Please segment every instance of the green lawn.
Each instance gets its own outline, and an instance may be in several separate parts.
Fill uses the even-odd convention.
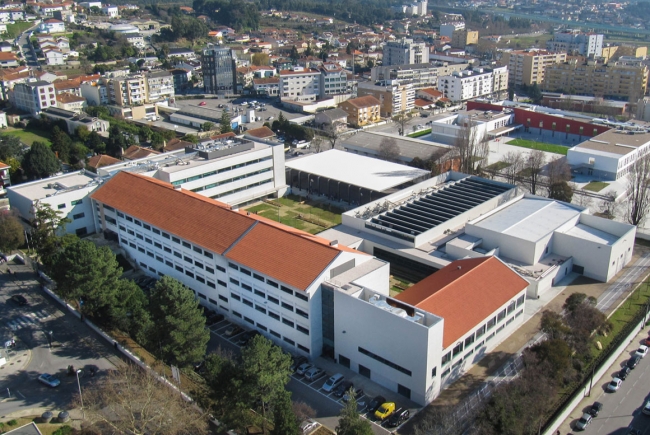
[[[2,134],[7,134],[19,137],[20,140],[27,145],[31,146],[33,142],[39,141],[44,143],[49,146],[51,145],[50,139],[50,135],[48,132],[30,129],[30,130],[19,129],[11,128],[10,127],[6,129],[1,131]]]
[[[491,170],[499,172],[509,166],[511,165],[507,163],[502,161],[497,162],[490,165],[485,168],[487,170]]]
[[[9,35],[13,35],[13,37],[16,37],[26,30],[33,26],[35,24],[30,22],[19,21],[12,24],[7,24],[7,32]]]
[[[565,146],[546,143],[540,142],[524,139],[515,139],[507,142],[507,144],[521,147],[531,149],[539,150],[547,152],[565,155],[567,154],[569,148]]]
[[[608,183],[604,182],[596,181],[592,181],[583,188],[585,190],[593,191],[594,192],[598,192],[600,191],[609,185]]]
[[[318,233],[341,223],[341,215],[343,211],[335,207],[315,201],[306,201],[304,198],[293,195],[272,200],[273,204],[267,203],[260,203],[246,209],[248,211],[295,228],[301,230],[314,234]],[[281,204],[278,208],[275,204]]]
[[[406,136],[413,138],[417,138],[431,133],[431,129],[426,129],[424,130],[409,134]]]

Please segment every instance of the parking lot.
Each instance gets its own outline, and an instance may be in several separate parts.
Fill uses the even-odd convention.
[[[231,117],[235,117],[249,112],[248,103],[256,101],[261,109],[255,111],[255,116],[261,118],[261,120],[249,123],[242,124],[249,129],[259,128],[266,122],[271,123],[278,118],[281,111],[286,119],[292,119],[304,116],[303,114],[289,112],[282,108],[276,98],[267,98],[257,96],[253,97],[241,97],[234,99],[217,98],[211,99],[176,100],[172,106],[181,109],[181,111],[189,116],[197,116],[201,118],[209,118],[214,119],[215,124],[220,119],[224,110],[227,110]]]
[[[312,362],[323,369],[322,373],[313,379],[307,380],[305,376],[294,373],[287,387],[292,393],[293,400],[303,401],[313,408],[317,412],[316,421],[333,430],[337,424],[340,410],[344,405],[344,398],[333,390],[329,392],[322,389],[325,383],[334,373],[348,371],[333,362],[320,358]],[[248,331],[227,320],[221,320],[209,326],[211,333],[211,339],[208,345],[208,352],[214,351],[219,347],[238,353],[240,348],[244,343],[241,339]],[[390,428],[382,426],[382,422],[377,420],[372,412],[368,412],[367,407],[375,396],[365,391],[365,386],[357,383],[357,379],[350,378],[355,384],[356,390],[360,390],[356,398],[361,416],[371,422],[374,434],[383,435],[399,430],[399,426]],[[389,393],[383,392],[383,388],[377,385],[373,385],[372,390],[382,390],[379,394],[391,400],[395,400],[397,410],[402,407],[407,408],[411,416],[418,410],[405,398],[402,402],[394,399],[396,393]],[[372,382],[364,378],[364,385]],[[336,367],[342,368],[339,372]]]

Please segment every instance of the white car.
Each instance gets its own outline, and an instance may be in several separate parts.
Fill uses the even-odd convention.
[[[323,370],[315,366],[313,366],[308,370],[306,371],[304,375],[305,379],[309,381],[313,381],[320,377],[324,372]]]
[[[636,351],[635,355],[639,356],[642,358],[646,356],[648,352],[649,347],[645,345],[641,345],[637,351]]]
[[[324,384],[322,388],[323,390],[327,392],[331,392],[340,384],[345,380],[344,376],[342,374],[338,373],[330,377]]]
[[[622,380],[618,378],[614,378],[607,386],[607,390],[611,392],[615,392],[619,389],[622,384]]]
[[[302,364],[297,368],[296,373],[299,375],[304,375],[307,371],[313,367],[310,363],[307,362]]]
[[[311,419],[308,419],[301,423],[300,428],[302,434],[308,434],[312,432],[321,425],[317,422]]]
[[[38,380],[42,383],[50,387],[54,388],[60,385],[60,380],[54,376],[46,373],[44,373],[38,377]]]

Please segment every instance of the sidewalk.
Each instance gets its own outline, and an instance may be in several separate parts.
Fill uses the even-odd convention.
[[[31,350],[19,339],[14,335],[12,329],[3,326],[0,346],[4,346],[4,342],[12,338],[16,340],[16,347],[7,351],[4,347],[0,349],[0,357],[6,357],[7,362],[0,367],[0,378],[12,375],[24,369],[30,363],[32,356]],[[12,271],[19,272],[18,265],[11,262],[9,265],[5,264],[0,270],[4,278],[9,280],[5,285],[10,294],[23,290],[24,286],[22,281],[14,275],[9,275],[6,269],[10,268]],[[3,401],[7,400],[5,396]]]

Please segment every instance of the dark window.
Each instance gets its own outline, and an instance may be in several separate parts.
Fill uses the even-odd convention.
[[[146,253],[149,257],[154,258],[154,256],[153,252],[149,251],[146,252]]]
[[[76,229],[75,234],[80,237],[86,235],[87,233],[87,228],[85,227],[80,228]]]
[[[75,200],[71,201],[71,205],[73,206],[84,203],[83,202],[83,199],[77,199],[79,200]],[[113,211],[114,211],[114,209],[108,206],[104,205],[105,208],[110,210]]]
[[[139,252],[144,253],[145,253],[145,249],[142,247],[138,246],[138,248],[137,248]]]
[[[225,302],[228,302],[228,300],[225,296],[219,295],[219,297],[218,295],[219,299]]]
[[[220,286],[227,287],[227,285],[224,281],[218,280],[217,281],[217,282]]]
[[[173,255],[178,258],[182,258],[182,256],[180,252],[175,251],[174,250]]]
[[[255,325],[255,322],[251,319],[247,317],[244,317],[244,320],[253,325]]]
[[[215,273],[215,270],[213,268],[206,266],[205,268],[206,272],[213,274]]]
[[[197,281],[201,283],[205,283],[205,279],[202,277],[197,275],[196,278]]]
[[[308,296],[304,294],[299,292],[295,292],[295,297],[302,300],[306,301],[310,301],[309,300]]]
[[[160,235],[161,233],[161,231],[159,229],[155,228],[152,229],[152,230],[154,234]]]
[[[274,336],[278,338],[281,338],[281,335],[278,333],[272,330],[269,330],[269,333]]]
[[[523,295],[519,297],[516,302],[517,306],[518,307],[523,304],[525,299],[525,295]]]
[[[168,233],[162,232],[162,234],[163,238],[170,239],[170,235]]]
[[[442,361],[442,367],[451,361],[451,352],[449,352],[443,356]]]
[[[165,252],[171,253],[172,251],[172,249],[170,247],[164,246],[163,249]]]
[[[283,317],[282,319],[282,323],[293,328],[294,326],[294,322]]]
[[[499,322],[503,320],[506,316],[506,309],[503,309],[498,315],[497,321]]]
[[[198,247],[194,246],[193,245],[193,250],[198,253],[201,254],[203,253],[202,249]]]
[[[230,278],[229,281],[234,284],[238,286],[239,286],[239,281],[233,278]]]
[[[194,265],[202,269],[204,268],[203,264],[202,263],[195,260],[194,263]]]
[[[299,325],[296,325],[296,329],[300,332],[306,335],[309,335],[309,329],[306,328]]]
[[[193,259],[187,256],[184,256],[183,258],[185,262],[188,262],[189,264],[193,264]]]
[[[136,248],[136,247],[135,243],[129,242],[129,246],[132,248]]]
[[[238,270],[238,266],[232,263],[228,263],[228,266],[233,269],[236,270]]]
[[[472,333],[472,335],[466,338],[465,341],[465,347],[467,347],[473,343],[475,339],[475,337]]]
[[[157,255],[156,254],[155,259],[158,261],[162,263],[164,263],[164,261],[163,257]]]
[[[141,240],[143,240],[144,239],[142,235],[143,234],[137,233],[136,235],[136,239],[137,238]]]
[[[292,295],[293,295],[293,291],[287,287],[285,286],[281,286],[281,290],[286,293]]]
[[[142,225],[140,221],[136,219],[135,221],[134,219],[134,223],[139,226],[140,226]]]
[[[116,219],[113,218],[108,216],[105,216],[105,220],[109,223],[114,224],[112,225],[117,225],[117,223]]]
[[[253,274],[253,277],[258,280],[264,282],[265,280],[263,276],[257,274]]]
[[[258,311],[263,313],[266,314],[266,309],[264,307],[257,305],[255,305],[255,309]]]
[[[244,283],[241,283],[241,287],[248,291],[252,291],[252,287],[251,286]]]
[[[287,337],[284,337],[283,340],[288,343],[292,345],[295,345],[295,342]]]
[[[437,372],[437,367],[435,367],[432,370],[432,372],[431,376],[434,377],[436,376]]]
[[[157,242],[155,242],[153,243],[156,248],[161,249],[163,248],[161,244]]]
[[[224,272],[224,273],[226,272],[225,268],[224,268],[220,266],[216,266],[217,268],[217,270],[221,271],[219,272]]]
[[[493,328],[496,324],[496,317],[493,318],[487,322],[487,330],[489,330]]]
[[[209,252],[205,251],[204,250],[203,255],[208,258],[213,259],[213,254]]]
[[[267,327],[266,327],[263,325],[259,323],[257,323],[257,325],[258,329],[259,329],[266,332],[267,331],[268,331]]]
[[[175,269],[178,271],[183,272],[184,270],[181,266],[175,265]]]
[[[513,301],[508,305],[507,309],[507,313],[508,315],[512,313],[516,308],[516,303],[517,302]]]
[[[80,219],[85,217],[85,213],[81,213],[73,215],[73,219],[75,220]],[[115,223],[114,221],[113,223]]]
[[[270,317],[276,320],[280,320],[280,316],[277,314],[271,311],[269,311],[268,314]]]
[[[453,357],[455,357],[462,352],[463,348],[463,343],[461,342],[462,343],[457,343],[455,347],[454,347],[452,351]]]
[[[251,272],[247,269],[243,268],[240,268],[240,272],[246,275],[251,276]]]
[[[358,351],[363,354],[380,362],[388,366],[409,376],[413,376],[411,371],[396,364],[384,358],[365,349],[358,346]]]
[[[147,230],[151,230],[151,229],[150,225],[146,224],[143,224],[143,228]]]
[[[165,260],[165,264],[170,267],[173,267],[174,266],[172,262],[167,260]]]
[[[338,360],[339,358],[339,364],[349,369],[350,367],[350,359],[342,355],[339,355]]]
[[[215,289],[216,287],[215,283],[211,281],[207,280],[209,281],[206,281],[206,285],[211,288]]]
[[[180,242],[181,242],[179,238],[172,236],[171,239],[174,243],[180,244]]]
[[[278,283],[275,282],[271,280],[267,279],[266,281],[268,285],[272,286],[273,287],[277,288],[279,287]]]
[[[399,394],[409,399],[411,398],[411,390],[408,388],[402,385],[398,384],[398,394]]]
[[[131,216],[127,216],[125,217],[127,221],[132,222],[133,222],[133,218],[129,217]]]
[[[133,236],[134,235],[135,235],[134,231],[130,229],[127,229],[127,232],[128,234]]]
[[[66,205],[64,202],[63,204],[59,204],[57,207],[58,209],[62,209],[66,207]]]
[[[198,297],[204,299],[204,300],[208,298],[207,297],[201,293],[199,292],[197,292]]]
[[[239,318],[242,318],[242,315],[236,311],[233,310],[233,315],[234,315]]]
[[[124,214],[123,213],[118,211],[117,213],[118,217],[123,218],[124,218]]]
[[[360,364],[359,365],[359,374],[365,377],[370,379],[371,377],[371,370],[368,368]]]
[[[244,298],[243,297],[242,302],[246,305],[252,307],[253,307],[253,303],[250,301]]]
[[[295,313],[305,318],[309,318],[308,313],[300,309],[296,308]]]
[[[279,300],[276,298],[269,295],[268,298],[269,301],[277,305],[279,305]]]
[[[257,289],[254,290],[255,295],[261,297],[261,298],[265,298],[265,293]]]
[[[194,278],[194,274],[188,270],[187,271],[186,269],[185,274],[188,276],[192,278]]]
[[[486,330],[486,325],[483,325],[477,329],[476,333],[476,337],[478,338],[484,335]]]
[[[153,239],[147,238],[144,239],[146,243],[151,244],[153,243],[152,240]]]
[[[217,305],[217,302],[214,300],[210,298],[208,298],[208,301],[213,304],[216,305]]]
[[[187,248],[191,248],[191,244],[185,241],[182,241],[182,246]]]
[[[290,305],[284,302],[282,302],[281,305],[283,308],[292,312],[294,311],[293,306]]]
[[[119,228],[121,231],[126,231],[126,227],[122,225],[120,225]]]

